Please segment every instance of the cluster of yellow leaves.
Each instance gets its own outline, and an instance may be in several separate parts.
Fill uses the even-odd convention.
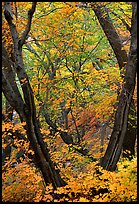
[[[11,57],[12,51],[13,53],[13,48],[12,44],[13,44],[11,35],[10,34],[10,30],[7,22],[5,20],[2,25],[2,43],[4,43],[4,45],[10,57]]]
[[[60,170],[61,177],[67,182],[67,186],[58,188],[55,192],[58,196],[57,198],[52,198],[53,189],[51,185],[50,185],[45,188],[43,184],[43,180],[41,175],[32,164],[30,164],[27,158],[21,161],[23,163],[18,164],[13,168],[10,167],[11,161],[13,162],[15,157],[16,150],[13,151],[11,160],[6,162],[8,167],[3,173],[2,178],[3,183],[2,190],[3,203],[8,201],[13,202],[53,202],[60,202],[64,201],[69,202],[125,202],[136,201],[137,195],[137,158],[132,159],[131,161],[125,160],[121,160],[118,163],[118,168],[115,172],[111,172],[104,170],[97,166],[97,162],[92,162],[87,156],[85,157],[74,151],[74,146],[64,144],[59,135],[58,135],[52,139],[54,140],[51,142],[52,138],[47,138],[48,147],[49,147],[52,160],[56,162],[57,166]],[[97,145],[92,146],[93,151],[92,155],[97,157],[98,152],[95,151],[99,149],[99,141],[95,138],[91,138],[90,141]],[[51,132],[42,130],[41,129],[42,133],[47,135]],[[95,173],[97,168],[101,174]],[[24,143],[20,143],[21,146],[17,147],[20,149],[23,144]],[[98,158],[100,158],[99,154]]]
[[[36,202],[41,199],[43,192],[44,188],[43,184],[43,180],[40,173],[36,170],[37,169],[30,164],[28,164],[25,160],[21,162],[23,163],[17,164],[15,168],[10,168],[5,172],[3,172],[2,177],[2,198],[3,202]]]
[[[57,3],[57,2],[50,3],[46,2],[39,2],[33,19],[31,34],[31,40],[34,35],[41,46],[37,47],[35,43],[31,43],[31,45],[38,53],[43,62],[33,58],[34,54],[30,53],[29,57],[35,67],[44,67],[41,69],[39,68],[39,73],[36,78],[36,74],[32,77],[31,84],[33,88],[34,94],[36,96],[37,112],[39,109],[39,101],[44,101],[44,98],[47,97],[47,105],[51,114],[54,115],[53,119],[57,121],[57,116],[61,110],[60,103],[64,100],[66,103],[66,108],[70,108],[70,101],[72,101],[72,107],[74,112],[74,116],[78,124],[84,124],[83,118],[79,119],[80,115],[78,111],[83,100],[87,103],[91,102],[90,109],[96,109],[96,118],[100,118],[103,123],[114,111],[113,105],[116,101],[117,91],[120,81],[118,70],[118,68],[114,69],[105,63],[104,70],[97,71],[96,69],[92,67],[92,63],[89,59],[82,67],[82,71],[86,71],[88,73],[83,75],[77,71],[73,71],[74,65],[74,59],[75,59],[85,53],[81,51],[82,45],[84,48],[86,53],[94,48],[98,41],[98,37],[97,26],[93,26],[95,31],[89,27],[88,22],[93,23],[89,16],[95,15],[90,10],[90,15],[82,8],[77,8],[77,2],[66,3],[64,2]],[[44,70],[51,70],[51,64],[46,68],[50,60],[57,69],[56,76],[53,80],[50,80],[48,76],[43,77]],[[103,50],[99,50],[100,58],[107,60],[109,58],[107,55],[111,50],[107,46]],[[78,81],[78,89],[74,84],[72,76]],[[72,71],[72,73],[68,71],[64,61],[67,60],[67,64]],[[75,130],[75,126],[72,121],[70,131]],[[86,90],[82,90],[88,86],[91,87],[90,91]],[[56,60],[63,59],[58,65]],[[71,97],[75,91],[76,93],[76,97]],[[48,41],[48,43],[43,43],[44,39]],[[83,45],[83,37],[86,39]],[[69,121],[72,117],[69,113]],[[24,4],[18,5],[22,8]],[[84,25],[89,28],[85,30]],[[46,56],[42,53],[46,51]],[[35,73],[37,73],[36,68],[34,68]],[[86,12],[86,20],[84,14]],[[70,81],[65,79],[70,78]],[[108,70],[105,69],[109,66]],[[91,38],[93,34],[94,38]],[[28,57],[27,62],[28,64]]]
[[[60,194],[64,194],[63,199],[63,201],[74,202],[81,202],[79,201],[88,202],[129,202],[136,201],[137,197],[137,161],[135,157],[132,161],[124,161],[120,164],[119,162],[118,164],[118,168],[117,172],[111,172],[104,170],[102,170],[99,166],[98,170],[103,174],[96,174],[95,172],[96,166],[95,168],[96,163],[94,163],[88,164],[88,171],[83,173],[79,173],[77,177],[78,178],[75,178],[71,177],[68,182],[68,185],[64,187],[61,187],[57,189],[56,193]],[[66,175],[66,170],[65,173]]]
[[[26,132],[24,128],[24,127],[26,123],[24,122],[23,122],[20,124],[16,124],[14,125],[10,122],[3,122],[2,125],[2,145],[3,151],[9,144],[11,147],[11,151],[13,152],[9,155],[10,157],[10,159],[8,158],[5,159],[6,162],[3,167],[3,171],[6,167],[6,169],[11,168],[11,166],[15,161],[16,163],[16,156],[22,151],[24,151],[25,154],[34,154],[34,153],[30,148],[30,144],[27,138]],[[20,158],[20,161],[23,161],[23,158]],[[20,138],[21,136],[22,134],[22,138]]]
[[[35,171],[37,170],[34,167],[28,164],[24,161],[22,164],[18,164],[15,169],[10,169],[5,173],[3,173],[3,190],[2,194],[3,198],[3,202],[9,201],[14,202],[38,202],[42,201],[47,202],[60,202],[64,201],[69,202],[129,202],[136,201],[137,197],[137,161],[135,157],[132,161],[123,161],[118,163],[118,168],[117,172],[110,172],[96,166],[97,163],[93,162],[86,165],[86,172],[78,172],[73,174],[73,170],[71,170],[71,167],[65,168],[63,170],[63,175],[68,177],[67,181],[67,185],[64,187],[60,187],[54,192],[58,195],[59,199],[57,198],[54,199],[52,196],[53,189],[51,185],[49,185],[45,188],[44,188],[42,179],[40,173]],[[96,169],[100,170],[101,174],[96,174]]]
[[[27,123],[23,122],[19,124],[14,124],[14,126],[12,122],[4,122],[2,123],[2,127],[3,137],[5,134],[6,136],[8,131],[12,131],[12,133],[16,132],[17,130],[20,131],[21,134],[25,134],[26,132],[24,128],[24,127],[26,124]]]
[[[115,172],[111,172],[103,170],[99,167],[99,171],[103,174],[96,174],[97,162],[92,162],[86,157],[81,156],[81,155],[74,151],[69,151],[72,147],[72,145],[68,146],[61,141],[57,147],[57,139],[56,137],[51,147],[53,147],[55,151],[52,150],[51,155],[52,159],[57,163],[59,170],[60,168],[60,173],[63,178],[69,184],[64,187],[58,188],[56,192],[59,196],[63,196],[59,199],[54,199],[54,202],[61,202],[63,201],[70,202],[124,202],[135,201],[137,197],[137,158],[135,158],[131,161],[125,160],[121,160],[118,163],[118,168]],[[97,144],[91,147],[91,155],[95,156],[95,158],[100,158],[100,154],[98,150],[100,149],[100,144],[97,138],[90,138],[90,142]],[[51,198],[46,201],[50,202]],[[85,146],[89,146],[86,143]],[[106,144],[106,141],[103,142]]]
[[[7,123],[3,122],[2,125],[2,132],[9,130],[10,130],[14,127],[13,126],[12,122],[5,122]]]

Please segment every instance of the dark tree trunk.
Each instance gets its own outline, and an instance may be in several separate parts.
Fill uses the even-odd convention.
[[[13,115],[13,106],[12,108],[7,100],[6,101],[6,114],[8,118],[12,121]]]
[[[37,164],[41,171],[44,178],[46,184],[52,183],[53,187],[56,189],[57,186],[62,186],[66,184],[60,176],[58,171],[56,171],[54,165],[51,160],[50,158],[48,149],[45,143],[43,142],[41,132],[40,134],[40,130],[37,125],[33,125],[37,122],[39,122],[35,120],[37,119],[33,119],[29,116],[31,115],[27,113],[26,118],[26,124],[27,133],[29,140],[31,144],[31,146],[35,153],[36,161],[37,159]]]
[[[15,26],[12,21],[13,20],[12,15],[11,7],[9,2],[5,2],[4,12],[5,18],[9,25],[14,47],[14,54],[15,62],[14,67],[21,85],[23,93],[24,101],[18,89],[16,84],[11,80],[11,76],[13,73],[12,68],[11,70],[12,65],[10,60],[6,54],[6,51],[3,45],[3,60],[6,59],[3,63],[3,69],[2,86],[3,92],[6,98],[10,104],[18,113],[22,122],[26,122],[26,126],[25,126],[28,138],[30,142],[31,146],[34,151],[37,162],[38,160],[38,165],[41,171],[44,178],[46,184],[51,183],[55,190],[57,186],[62,186],[66,184],[60,176],[59,172],[55,170],[54,165],[50,158],[49,152],[47,147],[43,141],[42,136],[40,130],[40,126],[36,118],[36,110],[33,93],[30,85],[28,77],[26,73],[22,57],[22,47],[28,34],[30,30],[32,17],[35,11],[36,3],[33,1],[32,6],[28,13],[28,20],[26,28],[20,39],[18,33]],[[5,73],[6,68],[10,68],[11,72],[8,74]],[[6,60],[8,63],[5,67]]]
[[[132,99],[130,108],[129,112],[128,123],[127,128],[126,135],[124,139],[123,146],[123,152],[122,156],[126,158],[132,159],[135,154],[135,149],[136,137],[137,133],[136,128],[137,124],[136,123],[136,114],[134,100]],[[130,137],[128,135],[129,133]]]
[[[104,32],[113,50],[118,62],[120,70],[125,66],[128,60],[128,57],[126,52],[123,48],[123,46],[119,36],[114,26],[113,25],[112,21],[104,9],[104,8],[98,5],[93,9],[95,13],[95,14],[97,17]],[[123,156],[129,158],[135,155],[135,148],[136,134],[136,130],[135,128],[136,124],[136,120],[130,120],[129,118],[128,127],[126,131],[126,136],[124,140],[123,147],[124,152],[129,150],[131,152],[127,154],[123,153]],[[132,104],[131,102],[132,107],[129,111],[129,116],[134,117],[136,113],[136,111],[133,98],[132,99]]]
[[[104,12],[103,7],[100,7],[99,5],[93,9],[95,13],[104,32],[113,50],[120,68],[124,67],[126,63],[128,58],[127,55],[126,51],[123,48],[122,50],[123,46],[122,43],[118,34],[114,26],[113,25],[112,21],[106,12]]]
[[[133,9],[131,27],[131,43],[130,48],[127,65],[126,66],[126,72],[123,86],[122,91],[119,97],[119,101],[117,110],[115,115],[115,119],[114,126],[108,146],[104,156],[101,161],[101,166],[105,169],[110,170],[112,171],[116,169],[116,165],[120,157],[124,141],[124,140],[128,139],[125,137],[127,137],[126,133],[128,125],[128,118],[129,110],[131,106],[133,94],[134,92],[136,79],[137,65],[137,5],[135,1],[133,4]]]

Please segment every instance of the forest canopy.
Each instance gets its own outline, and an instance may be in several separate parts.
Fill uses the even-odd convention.
[[[2,2],[2,198],[3,202],[64,202],[129,202],[137,201],[137,144],[136,137],[137,115],[137,90],[136,86],[137,80],[136,74],[137,66],[137,2]]]

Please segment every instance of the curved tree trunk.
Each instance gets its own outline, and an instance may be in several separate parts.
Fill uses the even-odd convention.
[[[34,150],[35,156],[38,162],[38,165],[41,171],[44,178],[46,184],[51,183],[55,190],[57,186],[62,186],[66,184],[60,176],[59,172],[55,170],[54,165],[50,158],[49,152],[47,147],[43,141],[42,136],[40,131],[40,127],[36,118],[36,110],[32,88],[31,88],[27,74],[26,74],[22,56],[22,47],[28,34],[30,30],[32,17],[35,11],[36,6],[36,2],[32,2],[32,7],[28,13],[28,20],[26,28],[20,39],[18,33],[16,27],[13,22],[12,13],[10,2],[4,2],[4,12],[5,18],[9,25],[14,47],[14,55],[15,61],[14,68],[20,82],[22,88],[24,100],[22,97],[16,84],[11,80],[11,76],[13,73],[12,66],[13,66],[10,60],[6,54],[6,51],[3,45],[3,66],[2,75],[3,73],[2,82],[2,89],[4,94],[6,98],[10,104],[18,113],[22,122],[27,122],[25,127],[27,134],[29,140],[32,148]],[[6,68],[12,71],[7,75],[5,72]]]
[[[119,98],[118,108],[115,115],[115,119],[114,126],[108,146],[104,156],[101,161],[101,166],[105,169],[110,170],[112,171],[116,169],[116,165],[120,157],[124,141],[125,139],[126,141],[126,133],[128,125],[128,116],[129,112],[135,87],[136,78],[137,66],[137,5],[134,1],[132,10],[133,9],[131,26],[131,41],[130,50],[128,58],[128,62],[126,66],[126,72],[124,80],[122,91]]]
[[[123,48],[123,46],[119,36],[114,26],[113,25],[112,21],[104,9],[103,5],[102,7],[97,4],[93,9],[104,32],[113,50],[118,62],[120,70],[125,66],[128,60],[128,57],[126,52]],[[130,150],[130,154],[129,152],[125,154],[124,152],[123,155],[123,156],[129,158],[135,155],[135,148],[136,134],[136,130],[135,128],[136,124],[136,120],[130,120],[130,116],[135,118],[136,111],[133,98],[132,99],[132,104],[131,102],[132,109],[131,107],[129,111],[128,122],[128,127],[126,131],[126,136],[124,140],[123,146],[123,150],[126,151]],[[118,95],[118,99],[119,101],[119,97]]]
[[[106,12],[103,10],[104,8],[98,5],[93,8],[94,12],[97,17],[100,24],[109,42],[112,48],[117,59],[117,61],[119,65],[120,69],[124,67],[128,59],[127,53],[126,52],[123,48],[123,46],[119,36],[112,22],[112,21]]]

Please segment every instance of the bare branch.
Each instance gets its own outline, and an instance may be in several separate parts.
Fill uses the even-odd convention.
[[[5,18],[8,22],[12,23],[11,22],[13,19],[13,14],[11,8],[10,2],[5,2],[4,5],[4,12]]]
[[[98,46],[104,37],[102,36],[99,40],[95,46],[90,52],[85,59],[81,64],[81,67],[88,59],[90,55],[91,57],[91,55],[93,52]]]
[[[32,2],[32,7],[28,12],[28,20],[25,31],[23,33],[21,39],[20,44],[21,48],[25,42],[25,40],[31,28],[31,24],[33,15],[35,11],[37,2]]]

